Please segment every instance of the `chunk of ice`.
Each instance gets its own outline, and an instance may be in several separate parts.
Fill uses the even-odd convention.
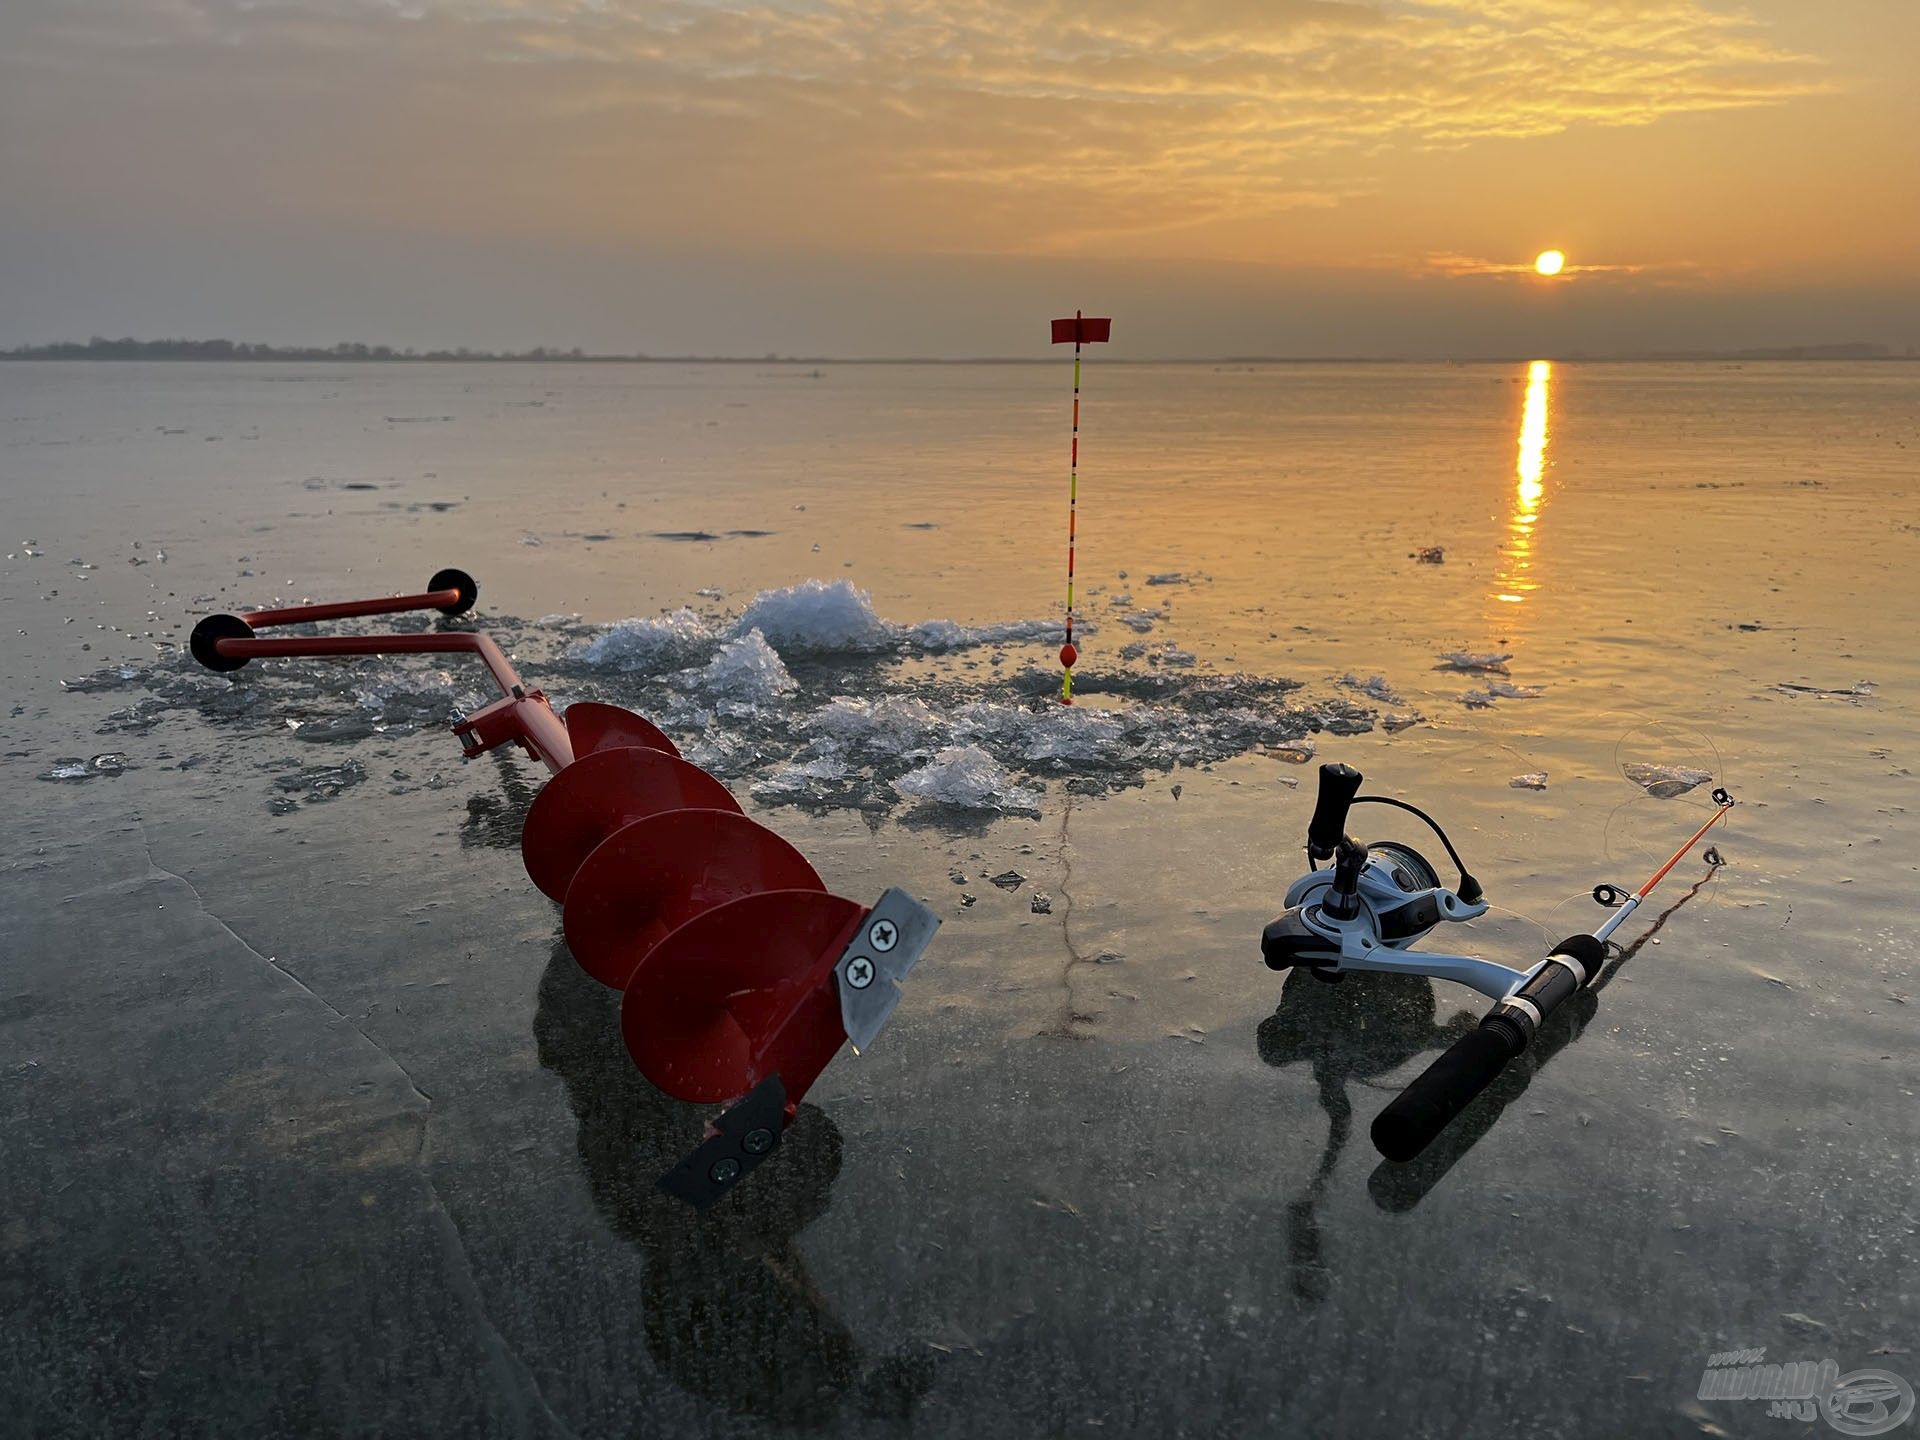
[[[1498,699],[1527,699],[1536,698],[1544,692],[1544,687],[1534,686],[1518,686],[1508,683],[1495,681],[1488,684],[1484,689],[1469,691],[1462,695],[1460,702],[1470,708],[1488,708]]]
[[[658,618],[633,618],[617,622],[592,639],[576,644],[565,653],[567,658],[593,666],[629,673],[657,673],[684,667],[697,658],[716,639],[708,622],[686,607]]]
[[[770,643],[783,649],[825,652],[870,650],[884,647],[897,638],[897,628],[877,616],[870,594],[843,578],[831,582],[811,578],[795,586],[759,592],[734,626],[734,635],[757,631]]]
[[[987,752],[972,745],[950,747],[939,752],[931,762],[893,781],[895,790],[905,796],[955,808],[1011,814],[1039,814],[1039,793],[1018,785],[1009,772]]]
[[[793,693],[799,687],[778,654],[757,629],[750,629],[738,638],[728,642],[698,674],[697,685],[716,698],[751,704],[764,703]]]
[[[1628,779],[1656,798],[1665,799],[1675,798],[1713,780],[1711,772],[1687,767],[1639,762],[1628,762],[1622,766],[1622,771]]]
[[[1050,619],[1033,619],[999,622],[978,626],[966,626],[947,619],[935,619],[915,625],[907,632],[906,641],[914,648],[933,653],[992,645],[1051,641],[1063,633],[1062,622]],[[1077,626],[1081,632],[1092,633],[1095,627],[1083,621]]]
[[[1460,651],[1443,653],[1435,669],[1479,673],[1508,673],[1507,663],[1512,657],[1511,652],[1495,652],[1481,653]]]
[[[1400,698],[1393,690],[1383,676],[1375,675],[1362,682],[1349,672],[1340,678],[1336,683],[1343,687],[1358,691],[1384,704],[1395,705],[1402,703]]]

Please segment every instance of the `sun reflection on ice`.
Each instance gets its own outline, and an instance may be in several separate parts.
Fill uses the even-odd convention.
[[[1531,361],[1519,438],[1512,517],[1509,524],[1510,537],[1496,580],[1495,598],[1504,603],[1521,605],[1538,586],[1532,575],[1536,523],[1545,499],[1544,476],[1549,438],[1549,392],[1553,366],[1546,360]]]

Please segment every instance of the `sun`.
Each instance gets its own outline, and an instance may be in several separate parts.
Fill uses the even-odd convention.
[[[1534,268],[1539,275],[1550,277],[1561,273],[1565,264],[1565,254],[1555,248],[1541,252],[1535,259]]]

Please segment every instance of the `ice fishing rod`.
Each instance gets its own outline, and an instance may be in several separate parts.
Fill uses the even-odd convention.
[[[1401,1163],[1415,1157],[1530,1044],[1549,1015],[1572,995],[1593,985],[1602,972],[1610,936],[1735,803],[1724,787],[1711,792],[1717,811],[1641,887],[1630,895],[1612,883],[1594,886],[1593,899],[1616,910],[1596,931],[1563,939],[1540,963],[1525,971],[1481,957],[1417,952],[1411,949],[1442,921],[1465,922],[1487,913],[1483,892],[1439,824],[1421,809],[1393,797],[1357,794],[1363,778],[1352,766],[1325,764],[1307,838],[1308,873],[1289,886],[1285,911],[1262,932],[1262,954],[1270,969],[1306,967],[1319,979],[1336,982],[1354,970],[1418,974],[1465,984],[1497,1002],[1476,1028],[1463,1035],[1380,1113],[1370,1129],[1375,1145],[1387,1159]],[[1461,875],[1456,889],[1446,888],[1425,856],[1401,842],[1358,843],[1344,832],[1351,806],[1372,803],[1398,808],[1417,816],[1433,830]]]

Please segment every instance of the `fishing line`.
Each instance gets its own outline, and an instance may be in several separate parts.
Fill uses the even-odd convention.
[[[1697,727],[1651,718],[1642,713],[1636,717],[1640,722],[1622,732],[1613,749],[1614,768],[1636,791],[1611,809],[1603,825],[1602,848],[1609,866],[1649,864],[1665,852],[1645,835],[1636,821],[1645,819],[1649,830],[1656,822],[1664,832],[1668,820],[1655,812],[1674,804],[1697,810],[1712,786],[1729,787],[1733,782],[1724,753],[1712,734]],[[1678,795],[1663,797],[1632,777],[1626,767],[1635,762],[1708,773],[1711,778]],[[1634,747],[1645,751],[1639,758],[1629,754]],[[1734,827],[1731,819],[1725,820],[1727,831]],[[1553,913],[1566,906],[1564,900]]]

